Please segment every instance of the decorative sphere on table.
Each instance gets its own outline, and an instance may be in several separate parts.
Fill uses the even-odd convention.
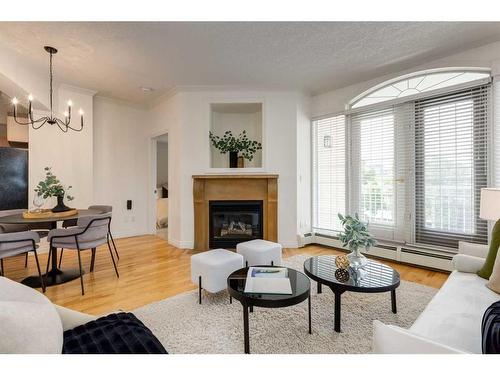
[[[349,271],[345,269],[341,268],[338,268],[335,272],[335,277],[338,281],[343,283],[348,281],[350,277]]]
[[[350,263],[348,258],[347,255],[340,255],[335,258],[335,262],[336,266],[340,269],[346,269],[349,267]]]

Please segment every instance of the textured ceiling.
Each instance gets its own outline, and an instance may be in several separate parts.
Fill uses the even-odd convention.
[[[172,22],[152,23],[107,22],[103,23],[33,23],[1,22],[0,27],[0,45],[3,53],[14,53],[39,69],[45,69],[49,60],[41,46],[52,45],[60,50],[55,59],[55,73],[58,81],[98,91],[100,95],[113,97],[141,104],[145,104],[176,86],[244,86],[302,90],[313,94],[342,87],[395,71],[404,70],[430,59],[438,58],[500,39],[500,23],[372,22],[292,23],[176,23]],[[140,86],[153,87],[154,92],[144,93]]]

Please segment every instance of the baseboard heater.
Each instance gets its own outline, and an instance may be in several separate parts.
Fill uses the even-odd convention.
[[[451,251],[431,249],[422,247],[414,247],[399,243],[389,243],[385,242],[379,244],[368,252],[362,252],[370,256],[386,259],[393,261],[422,267],[433,270],[452,271],[452,266],[451,261],[453,257],[454,253]],[[328,246],[344,251],[348,251],[348,249],[344,248],[340,242],[338,236],[321,233],[313,233],[312,244],[316,244]]]

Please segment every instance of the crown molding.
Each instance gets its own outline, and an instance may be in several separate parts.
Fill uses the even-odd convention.
[[[82,94],[91,96],[95,96],[98,92],[98,91],[93,90],[79,87],[66,84],[62,83],[64,84],[59,84],[58,89],[64,89]]]

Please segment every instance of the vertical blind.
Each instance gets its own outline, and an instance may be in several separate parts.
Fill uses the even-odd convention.
[[[313,204],[314,208],[313,227],[316,229],[330,231],[338,231],[342,229],[338,217],[338,213],[346,213],[346,124],[344,115],[340,115],[319,120],[313,121]]]
[[[486,243],[488,235],[487,222],[479,218],[480,196],[481,188],[488,187],[488,109],[490,86],[488,85],[459,92],[423,100],[415,101],[415,190],[416,242],[456,248],[460,240],[482,243]]]

